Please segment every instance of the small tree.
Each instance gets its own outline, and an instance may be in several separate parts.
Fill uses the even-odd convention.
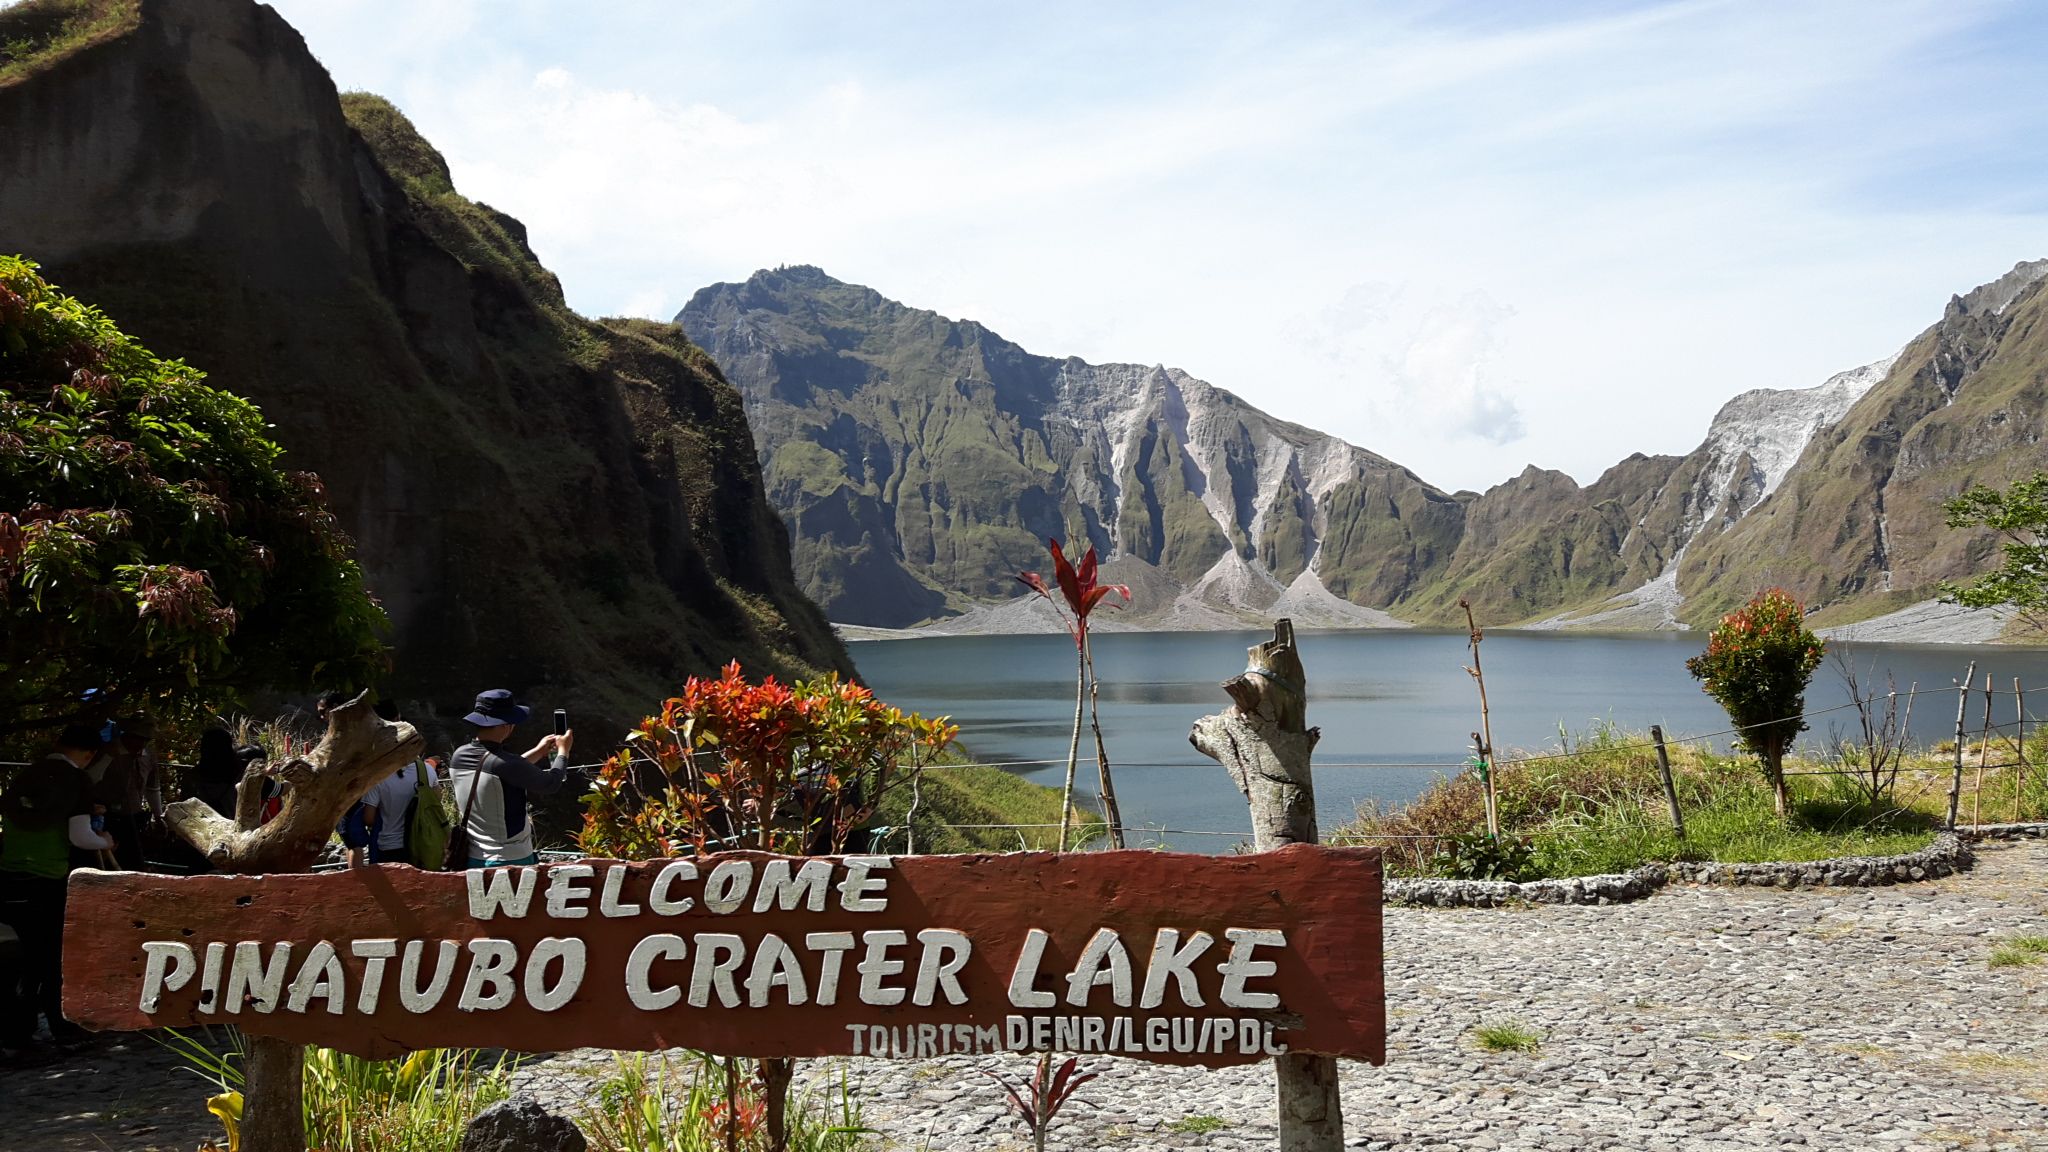
[[[48,285],[22,258],[0,256],[0,740],[114,712],[151,710],[172,721],[223,708],[246,690],[360,686],[382,662],[377,633],[383,622],[315,475],[285,470],[259,410],[246,401],[203,384],[203,374],[180,362],[161,360],[120,332],[105,315]]]
[[[1943,582],[1943,600],[1972,608],[2012,606],[2021,618],[2037,628],[2048,622],[2048,472],[2036,472],[2032,477],[2016,482],[2003,492],[1979,483],[1943,504],[1949,528],[1987,528],[2001,538],[2004,562],[2000,568],[1967,583]]]
[[[1873,688],[1866,689],[1852,658],[1837,649],[1832,658],[1847,690],[1857,718],[1858,728],[1852,736],[1831,735],[1839,771],[1848,777],[1866,804],[1873,808],[1881,807],[1894,792],[1910,738],[1912,703],[1917,690],[1917,683],[1906,692],[1905,708],[1901,709],[1894,679],[1888,671],[1885,677],[1886,692],[1880,697]]]
[[[958,734],[945,718],[929,719],[885,705],[864,687],[832,676],[785,686],[771,676],[752,684],[734,661],[716,678],[693,678],[628,737],[627,748],[603,765],[588,795],[580,845],[586,853],[622,859],[652,859],[744,849],[807,855],[845,852],[850,836],[877,812],[886,796],[939,754]],[[787,1101],[795,1060],[777,1057],[758,1061],[769,1147],[780,1152],[787,1144]],[[728,1110],[728,1144],[733,1143],[739,1109]]]
[[[1777,813],[1785,817],[1789,807],[1782,762],[1784,754],[1807,724],[1803,714],[1803,693],[1824,652],[1824,643],[1804,626],[1803,606],[1783,590],[1773,588],[1760,593],[1742,608],[1723,617],[1712,632],[1705,652],[1686,661],[1686,668],[1723,707],[1738,731],[1738,745],[1758,756],[1773,791]]]
[[[1077,693],[1073,730],[1063,790],[1058,851],[1066,850],[1072,809],[1084,696],[1088,702],[1098,755],[1099,786],[1112,847],[1124,848],[1123,831],[1099,720],[1099,691],[1096,685],[1088,625],[1093,610],[1113,591],[1127,603],[1132,599],[1129,586],[1099,584],[1097,552],[1090,546],[1077,566],[1069,562],[1058,539],[1048,539],[1048,548],[1055,567],[1055,582],[1051,586],[1038,572],[1020,572],[1018,579],[1051,604],[1077,645]],[[1060,596],[1052,594],[1056,585]]]

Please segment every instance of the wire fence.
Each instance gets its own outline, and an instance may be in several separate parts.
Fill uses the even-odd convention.
[[[1525,765],[1581,758],[1591,750],[1603,754],[1641,752],[1697,745],[1794,720],[1805,721],[1854,709],[1880,709],[1925,696],[1959,695],[1966,711],[1972,695],[1995,696],[1988,687],[1958,683],[1947,686],[1868,694],[1834,706],[1806,711],[1794,717],[1647,740],[1533,753],[1514,753],[1493,758],[1488,766],[1495,771]],[[1882,770],[1891,774],[1948,774],[1958,779],[1964,772],[1986,773],[2042,767],[2022,754],[1992,763],[1984,750],[1995,735],[2010,749],[2021,749],[2028,726],[2038,727],[2043,720],[2023,714],[2006,721],[1991,722],[1988,699],[1981,723],[1958,725],[1957,759],[1949,764],[1909,764],[1902,761]],[[1315,770],[1437,772],[1450,777],[1473,769],[1473,759],[1453,760],[1317,761]],[[1250,829],[1212,829],[1126,824],[1126,837],[1204,837],[1250,841]],[[951,768],[972,767],[1012,770],[1065,766],[1066,758],[1016,758],[898,766]],[[1062,825],[1051,823],[942,823],[925,826],[956,832],[1026,832],[1056,830]],[[1190,758],[1179,760],[1114,761],[1115,768],[1213,768],[1211,761]],[[1819,777],[1867,774],[1869,770],[1830,766],[1783,771],[1785,777]],[[1443,839],[1441,834],[1397,834],[1365,833],[1360,838],[1367,841],[1423,841]],[[1977,762],[1964,763],[1963,745],[1973,735],[1981,749]],[[571,771],[586,772],[606,766],[607,760],[568,765]],[[878,838],[909,832],[909,827],[876,828]],[[28,761],[0,761],[0,769],[28,767]],[[168,761],[167,767],[190,771],[192,764]],[[2015,680],[2015,699],[2025,695]],[[1086,833],[1093,826],[1073,825]]]

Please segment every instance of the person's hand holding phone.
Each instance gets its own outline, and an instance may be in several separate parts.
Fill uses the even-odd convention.
[[[569,726],[566,709],[555,709],[554,720],[556,747],[560,754],[567,756],[573,747],[573,732]]]

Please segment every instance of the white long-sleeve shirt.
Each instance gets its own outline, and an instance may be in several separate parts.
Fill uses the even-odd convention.
[[[93,829],[91,825],[93,817],[89,815],[78,815],[70,818],[67,825],[69,840],[72,847],[86,851],[112,850],[117,846],[111,836]]]

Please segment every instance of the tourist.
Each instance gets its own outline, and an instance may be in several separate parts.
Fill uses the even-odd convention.
[[[573,744],[573,732],[547,736],[523,754],[514,755],[506,745],[531,709],[515,702],[509,690],[494,689],[479,694],[464,721],[477,729],[474,740],[455,751],[448,767],[454,782],[455,803],[468,844],[468,868],[538,863],[528,816],[528,798],[551,795],[562,788],[571,774],[565,760]],[[546,768],[539,765],[544,758],[552,761]]]
[[[143,842],[145,830],[160,822],[164,807],[161,766],[151,745],[154,735],[154,724],[145,717],[132,717],[119,722],[116,736],[94,788],[94,798],[106,808],[106,826],[115,843],[114,856],[122,869],[139,872],[144,866]]]
[[[373,786],[362,799],[364,823],[371,829],[368,857],[370,863],[409,863],[410,809],[420,787],[434,788],[440,782],[428,761],[417,758]],[[399,715],[395,702],[380,700],[375,707],[379,716],[388,721],[397,722]]]
[[[232,819],[236,814],[238,787],[246,772],[249,761],[262,759],[267,755],[262,748],[253,744],[236,747],[232,735],[224,728],[215,726],[202,731],[191,793],[219,814]]]
[[[63,1019],[61,1009],[62,946],[67,878],[72,869],[73,849],[89,854],[116,848],[115,840],[92,831],[93,785],[85,770],[103,748],[101,733],[89,726],[65,728],[52,752],[23,770],[0,799],[0,917],[20,938],[20,991],[27,1007],[0,1021],[15,1034],[0,1036],[0,1047],[23,1047],[30,1039],[38,1012],[46,1018],[53,1042],[67,1045],[85,1039],[86,1033]]]

